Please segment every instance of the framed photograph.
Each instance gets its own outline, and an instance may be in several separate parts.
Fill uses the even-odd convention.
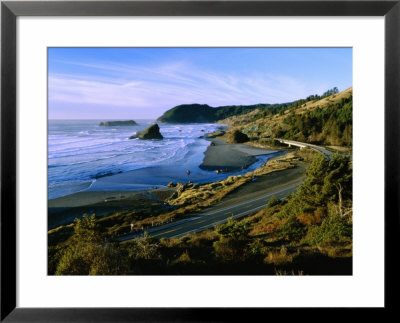
[[[44,2],[4,1],[1,7],[2,40],[1,167],[1,320],[8,322],[27,321],[82,322],[95,319],[99,321],[231,321],[270,308],[373,308],[390,309],[395,305],[389,294],[398,282],[389,256],[395,254],[398,231],[398,195],[399,24],[400,4],[396,1],[142,1]]]

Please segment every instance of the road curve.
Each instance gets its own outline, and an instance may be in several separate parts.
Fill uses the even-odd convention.
[[[171,238],[180,237],[187,234],[199,232],[215,226],[222,223],[226,222],[229,217],[240,218],[260,210],[265,207],[272,196],[282,199],[286,197],[289,193],[294,192],[305,176],[299,176],[294,180],[289,181],[287,184],[282,184],[270,191],[258,196],[236,202],[232,201],[226,205],[228,203],[220,203],[188,218],[168,224],[163,226],[150,229],[147,232],[148,235],[158,238]],[[143,233],[135,233],[131,234],[127,234],[119,237],[116,239],[121,242],[130,240],[143,235]]]
[[[290,140],[278,138],[275,138],[275,140],[288,145],[291,146],[296,146],[301,148],[306,147],[308,147],[322,154],[329,160],[331,159],[332,152],[325,148],[324,147],[312,144],[301,142]]]

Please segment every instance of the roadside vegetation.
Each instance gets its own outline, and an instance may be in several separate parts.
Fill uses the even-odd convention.
[[[306,171],[306,179],[295,193],[280,201],[273,197],[265,208],[253,215],[239,220],[231,219],[226,223],[206,231],[173,239],[157,239],[146,236],[123,243],[114,242],[108,239],[95,215],[76,220],[72,228],[73,233],[64,244],[50,247],[49,274],[78,275],[182,274],[286,274],[352,274],[352,163],[349,157],[335,154],[329,162],[322,156],[316,156]]]
[[[96,216],[99,229],[107,239],[111,239],[116,236],[137,230],[139,231],[150,227],[162,225],[181,219],[193,213],[215,204],[220,201],[226,196],[237,189],[241,186],[254,180],[258,177],[266,175],[270,173],[295,167],[296,163],[303,161],[309,153],[308,150],[293,152],[269,161],[254,171],[241,175],[237,175],[231,176],[224,180],[200,185],[191,183],[171,183],[172,189],[169,193],[158,190],[152,194],[158,193],[157,199],[151,199],[147,197],[139,198],[135,199],[135,205],[116,212],[110,212]],[[48,235],[50,247],[55,246],[61,246],[68,242],[73,232],[73,224],[68,224],[49,230]],[[118,201],[107,204],[115,203],[117,207]]]
[[[238,275],[242,274],[279,275],[352,275],[352,89],[340,92],[335,88],[320,96],[315,95],[287,104],[252,109],[248,114],[231,116],[221,122],[230,124],[231,129],[226,132],[220,131],[212,135],[227,139],[234,134],[240,139],[246,137],[247,144],[262,147],[281,146],[272,138],[282,138],[329,146],[342,153],[333,155],[330,160],[310,149],[296,150],[268,162],[256,170],[239,176],[232,176],[222,181],[201,185],[190,183],[170,183],[173,190],[160,201],[154,201],[145,208],[121,210],[110,214],[84,216],[73,223],[50,230],[48,236],[48,275]],[[155,225],[160,225],[182,218],[218,202],[241,186],[269,173],[294,167],[300,163],[308,165],[305,179],[295,192],[282,200],[272,197],[263,210],[241,219],[229,219],[227,223],[199,233],[171,239],[158,239],[145,235],[123,243],[116,242],[114,237],[135,230],[140,230]]]

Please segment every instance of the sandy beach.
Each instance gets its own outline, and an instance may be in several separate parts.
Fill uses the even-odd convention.
[[[134,191],[92,191],[80,192],[66,196],[54,199],[48,201],[48,228],[50,229],[65,224],[71,223],[75,218],[80,216],[85,213],[89,215],[94,213],[99,216],[129,209],[139,211],[145,208],[162,208],[164,204],[162,201],[170,197],[176,190],[172,188],[165,188],[165,189]]]
[[[211,170],[236,171],[247,168],[257,160],[256,156],[278,153],[277,150],[270,150],[258,148],[242,144],[228,144],[224,139],[212,139],[214,146],[209,146],[205,153],[205,156],[200,168],[206,170]]]
[[[257,161],[257,156],[274,154],[278,151],[251,147],[244,144],[227,144],[223,139],[211,139],[215,146],[210,145],[200,160],[196,157],[192,160],[193,164],[190,170],[190,175],[186,174],[186,169],[176,165],[168,165],[143,168],[133,171],[100,178],[95,183],[89,190],[54,199],[48,200],[48,229],[72,222],[74,218],[84,213],[100,215],[115,212],[126,209],[140,210],[144,205],[158,207],[162,207],[164,200],[168,198],[175,192],[175,188],[166,188],[169,182],[179,182],[186,183],[190,181],[194,183],[199,182],[213,182],[226,178],[235,172],[247,169]],[[224,172],[219,174],[214,171],[218,169]]]

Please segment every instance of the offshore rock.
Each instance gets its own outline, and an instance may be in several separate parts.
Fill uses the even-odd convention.
[[[159,139],[163,139],[163,137],[160,132],[160,128],[159,128],[158,124],[155,124],[149,127],[145,130],[129,137],[129,139],[135,139],[137,138],[146,140]]]

